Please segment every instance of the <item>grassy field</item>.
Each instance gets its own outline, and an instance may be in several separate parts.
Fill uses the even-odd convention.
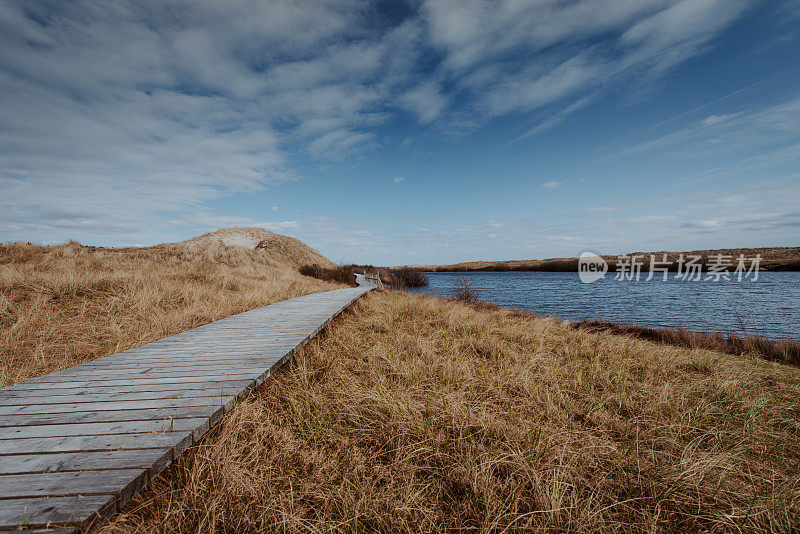
[[[643,261],[642,271],[649,271],[650,254],[654,255],[656,261],[661,261],[665,253],[673,271],[678,269],[677,260],[682,253],[688,261],[688,256],[692,255],[701,256],[701,265],[706,266],[710,256],[723,255],[731,256],[733,265],[729,270],[735,269],[740,254],[747,258],[746,265],[750,266],[750,259],[759,254],[762,258],[760,267],[765,270],[785,270],[796,271],[800,270],[800,247],[763,247],[755,248],[700,250],[681,252],[633,252],[629,255],[640,255],[639,261]],[[431,272],[511,271],[578,272],[578,258],[552,258],[545,259],[494,261],[475,261],[441,265],[413,265],[408,267]],[[602,255],[608,263],[611,271],[616,269],[618,255]]]
[[[311,260],[330,262],[300,242],[260,230],[270,240],[258,250],[197,242],[141,248],[115,249],[84,247],[77,243],[48,247],[25,244],[0,244],[0,387],[62,369],[130,348],[240,312],[301,295],[345,286],[300,275],[296,269]]]
[[[102,533],[137,532],[410,531],[603,531],[612,532],[739,531],[788,532],[800,528],[800,369],[744,355],[736,356],[705,350],[683,348],[606,332],[590,332],[555,321],[481,305],[389,292],[365,296],[302,351],[291,364],[258,390],[200,444],[135,499],[124,513],[102,529]]]

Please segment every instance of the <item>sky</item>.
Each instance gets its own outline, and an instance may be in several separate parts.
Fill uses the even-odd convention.
[[[799,245],[800,238],[800,0],[503,0],[327,1],[118,0],[77,1],[0,0],[0,240],[52,244],[74,239],[86,244],[110,246],[145,245],[181,240],[226,226],[257,226],[299,238],[335,261],[389,265],[576,256],[587,250],[608,254],[636,251]]]

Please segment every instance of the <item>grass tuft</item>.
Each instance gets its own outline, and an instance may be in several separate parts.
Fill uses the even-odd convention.
[[[470,282],[467,278],[459,278],[453,283],[452,296],[453,299],[467,303],[475,303],[479,302],[478,294]]]

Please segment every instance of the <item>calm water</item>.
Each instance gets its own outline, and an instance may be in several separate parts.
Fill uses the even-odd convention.
[[[615,281],[613,272],[593,284],[581,284],[576,273],[505,272],[501,273],[429,273],[430,286],[413,291],[449,297],[457,280],[466,278],[480,298],[502,306],[570,320],[598,319],[658,327],[684,327],[690,330],[730,333],[757,333],[771,337],[800,339],[800,272],[761,272],[757,281],[725,282],[702,281],[696,282],[674,280],[662,281],[659,275],[651,281]]]

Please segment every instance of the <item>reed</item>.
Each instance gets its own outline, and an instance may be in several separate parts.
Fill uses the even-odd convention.
[[[670,329],[664,328],[653,328],[634,325],[626,325],[614,322],[593,320],[579,322],[574,324],[575,328],[591,331],[599,331],[627,335],[693,349],[702,349],[718,351],[736,355],[746,354],[758,356],[767,360],[796,365],[800,365],[800,341],[791,339],[779,340],[771,339],[763,335],[749,334],[742,336],[714,333],[694,332],[681,328]]]

